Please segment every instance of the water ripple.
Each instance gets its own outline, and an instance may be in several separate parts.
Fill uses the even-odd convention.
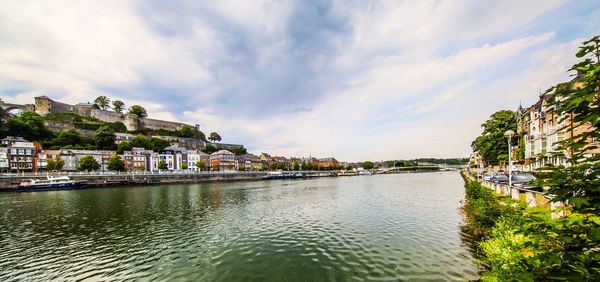
[[[124,189],[101,189],[0,195],[0,281],[47,280],[88,281],[109,280],[114,281],[137,280],[153,281],[176,280],[201,281],[399,281],[460,281],[477,279],[477,271],[468,242],[469,235],[463,232],[458,208],[463,195],[462,183],[458,174],[448,173],[314,179],[301,181],[269,181],[180,185]]]

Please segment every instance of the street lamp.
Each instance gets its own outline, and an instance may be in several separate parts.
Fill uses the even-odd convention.
[[[508,182],[509,192],[512,197],[512,180],[511,182],[512,174],[512,157],[511,142],[511,138],[515,133],[511,130],[507,130],[504,134],[508,139]]]

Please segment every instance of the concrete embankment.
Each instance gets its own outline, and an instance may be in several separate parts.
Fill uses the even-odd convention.
[[[241,173],[193,173],[179,174],[175,173],[159,174],[102,174],[90,175],[86,174],[82,175],[75,174],[67,175],[72,179],[78,181],[87,181],[91,187],[110,186],[139,185],[162,184],[193,183],[212,181],[228,181],[257,180],[261,179],[266,174],[263,172],[245,172]],[[16,186],[24,180],[35,179],[46,179],[46,175],[14,175],[6,176],[0,177],[0,191],[14,191]]]

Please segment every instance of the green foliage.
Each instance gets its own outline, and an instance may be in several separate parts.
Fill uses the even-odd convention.
[[[109,108],[110,103],[110,99],[105,96],[99,96],[94,100],[94,104],[98,106],[100,109],[105,110]]]
[[[75,130],[71,129],[72,130],[66,130],[56,133],[56,137],[53,138],[48,141],[43,142],[44,147],[53,147],[60,148],[71,145],[72,146],[78,146],[76,145],[83,146],[88,145],[90,140],[79,135]]]
[[[438,164],[457,165],[466,165],[470,159],[466,158],[450,158],[446,159],[430,158],[419,158],[411,161],[409,162],[416,163],[428,163]]]
[[[146,136],[139,134],[132,138],[131,141],[132,147],[140,147],[148,149],[152,147],[150,141]]]
[[[93,139],[98,149],[105,149],[109,150],[114,148],[115,146],[114,142],[115,140],[115,136],[114,132],[111,128],[106,126],[101,126],[103,127],[98,128],[94,134]]]
[[[126,171],[125,163],[124,162],[117,154],[113,154],[109,159],[107,164],[107,168],[112,171]]]
[[[186,170],[188,169],[188,164],[186,163],[182,163],[181,168],[181,169]]]
[[[168,168],[167,164],[165,160],[161,160],[157,163],[159,164],[157,165],[159,170],[166,170]]]
[[[205,164],[204,160],[198,160],[195,164],[196,167],[200,170],[204,170],[205,168]]]
[[[203,151],[205,153],[210,155],[211,154],[219,150],[215,147],[211,145],[207,145],[205,149],[201,151]]]
[[[188,126],[183,126],[181,129],[176,132],[176,136],[180,137],[191,138],[195,137],[195,130]]]
[[[499,196],[476,181],[466,180],[466,201],[463,210],[469,223],[469,227],[479,241],[477,245],[477,253],[480,263],[487,268],[481,275],[481,281],[539,281],[556,280],[579,281],[597,281],[600,276],[600,256],[596,251],[600,246],[600,217],[590,214],[571,213],[567,217],[559,219],[551,219],[549,211],[538,208],[526,208],[525,204],[515,202],[509,198]]]
[[[124,102],[123,102],[120,100],[115,100],[112,102],[113,108],[113,110],[116,112],[123,113],[121,112],[125,109],[124,105],[125,106]]]
[[[274,170],[288,170],[288,169],[285,163],[273,163],[272,165],[271,163],[271,168],[269,169]]]
[[[57,113],[49,113],[44,116],[44,120],[51,121],[60,121],[64,122],[65,121],[70,121],[81,122],[85,119],[83,117],[74,113],[66,112],[61,112]]]
[[[53,136],[52,131],[45,127],[43,118],[36,113],[28,111],[24,111],[19,116],[8,120],[7,125],[8,130],[7,134],[14,136],[20,136],[27,140],[32,141],[42,141],[52,137]]]
[[[217,133],[215,132],[211,132],[208,138],[208,140],[212,141],[213,142],[218,141],[216,142],[220,142],[222,140],[221,136]]]
[[[139,105],[134,105],[129,108],[128,113],[137,115],[139,117],[147,117],[147,114],[146,109]]]
[[[483,128],[483,133],[472,142],[473,151],[479,153],[485,165],[496,165],[508,161],[508,147],[507,138],[503,135],[508,129],[516,132],[517,128],[515,112],[508,110],[501,110],[492,114],[488,120],[481,125]],[[513,144],[518,143],[518,138],[512,138]]]
[[[83,171],[94,171],[100,169],[100,165],[93,156],[89,155],[84,155],[79,161],[79,166],[78,170]]]
[[[366,161],[362,163],[362,167],[365,169],[373,169],[374,167],[374,163],[370,161]]]
[[[158,152],[159,152],[170,146],[170,142],[162,139],[156,138],[154,138],[154,137],[150,139],[150,148],[147,148]]]
[[[242,155],[247,154],[247,149],[243,147],[239,148],[236,148],[232,150],[231,151],[236,155]]]
[[[300,164],[299,166],[298,162],[294,161],[292,163],[292,170],[297,171],[301,170],[300,169]]]
[[[131,151],[133,147],[132,143],[128,142],[120,142],[117,146],[117,154],[123,154],[125,150],[126,151]]]
[[[64,167],[65,163],[63,159],[59,156],[54,157],[56,158],[51,158],[47,160],[46,165],[46,169],[49,171],[59,171]]]

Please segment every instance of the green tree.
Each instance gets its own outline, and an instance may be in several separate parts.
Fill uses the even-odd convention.
[[[481,125],[483,128],[483,133],[472,142],[472,147],[474,152],[478,152],[482,159],[485,165],[496,165],[508,161],[508,148],[507,139],[504,135],[506,131],[511,130],[516,132],[517,126],[515,112],[508,110],[500,110],[491,115],[489,119]],[[512,138],[513,144],[515,146],[518,142],[518,138]]]
[[[600,154],[595,154],[600,140],[600,102],[600,36],[596,36],[584,42],[575,56],[584,59],[569,70],[578,73],[578,79],[556,85],[548,90],[545,94],[552,94],[557,96],[555,106],[558,115],[563,117],[561,121],[566,121],[567,127],[562,129],[567,131],[570,137],[559,143],[560,147],[568,153],[571,167],[556,167],[548,168],[553,171],[550,180],[544,185],[552,187],[549,192],[553,197],[553,201],[564,201],[569,203],[574,211],[587,214],[600,215]],[[595,231],[600,235],[600,228],[597,223]],[[600,219],[596,222],[600,223]]]
[[[300,164],[299,166],[298,162],[294,161],[292,163],[292,170],[297,171],[301,170],[300,169]]]
[[[158,169],[161,170],[166,170],[168,168],[167,164],[165,160],[160,160],[158,163]]]
[[[65,161],[59,156],[55,156],[54,160],[53,158],[54,166],[53,170],[60,171],[64,167],[65,163]]]
[[[54,171],[56,168],[56,163],[54,159],[50,158],[51,159],[47,159],[46,163],[46,167],[47,171]]]
[[[145,136],[140,134],[135,136],[131,139],[132,148],[133,147],[139,147],[147,149],[151,149],[152,148],[150,140]]]
[[[205,149],[201,151],[203,151],[205,153],[210,155],[211,154],[217,151],[218,149],[215,147],[211,145],[207,145]]]
[[[84,146],[86,143],[83,137],[73,129],[68,130],[60,131],[50,142],[52,145],[61,148],[64,146],[73,145],[79,145]]]
[[[200,170],[204,170],[205,168],[205,164],[204,160],[198,160],[195,164],[196,167]]]
[[[126,167],[124,162],[117,154],[113,154],[109,159],[108,161],[107,168],[112,171],[126,171]]]
[[[114,100],[112,103],[113,107],[113,110],[116,112],[122,113],[122,112],[125,108],[125,103],[120,100]]]
[[[210,141],[215,142],[215,141],[220,142],[222,139],[220,135],[219,134],[215,132],[211,132],[208,138]]]
[[[113,130],[109,127],[107,126],[100,126],[96,131],[93,136],[93,139],[98,149],[113,149],[115,146],[114,142],[115,140],[115,134]]]
[[[153,137],[150,141],[150,147],[149,149],[159,152],[163,150],[171,145],[169,141],[158,138]]]
[[[2,138],[6,137],[7,130],[6,119],[7,116],[5,111],[1,106],[0,109],[0,138]]]
[[[100,165],[93,156],[89,155],[84,155],[79,161],[79,166],[78,170],[83,171],[94,171],[100,169]]]
[[[181,168],[183,170],[187,170],[188,168],[188,164],[186,163],[182,163]]]
[[[125,150],[126,151],[131,151],[133,146],[130,142],[123,141],[125,142],[120,142],[117,146],[117,154],[123,154]]]
[[[42,141],[51,138],[53,135],[49,129],[45,127],[43,118],[38,114],[34,112],[26,111],[21,113],[18,117],[14,118],[8,120],[7,124],[8,130],[8,135],[16,136],[20,136],[27,140],[32,141]]]
[[[366,161],[362,163],[362,167],[365,169],[373,169],[374,167],[374,163],[370,161]]]
[[[128,113],[137,115],[139,117],[147,117],[147,113],[145,109],[141,106],[137,105],[134,105],[129,108]]]
[[[190,126],[184,125],[181,129],[176,132],[176,134],[178,137],[182,137],[189,138],[195,137],[194,128],[193,130]]]
[[[247,154],[247,149],[243,147],[239,148],[236,148],[231,151],[236,155],[242,155]]]
[[[94,100],[94,104],[98,106],[100,109],[105,110],[109,108],[110,103],[110,99],[105,96],[99,96]]]

